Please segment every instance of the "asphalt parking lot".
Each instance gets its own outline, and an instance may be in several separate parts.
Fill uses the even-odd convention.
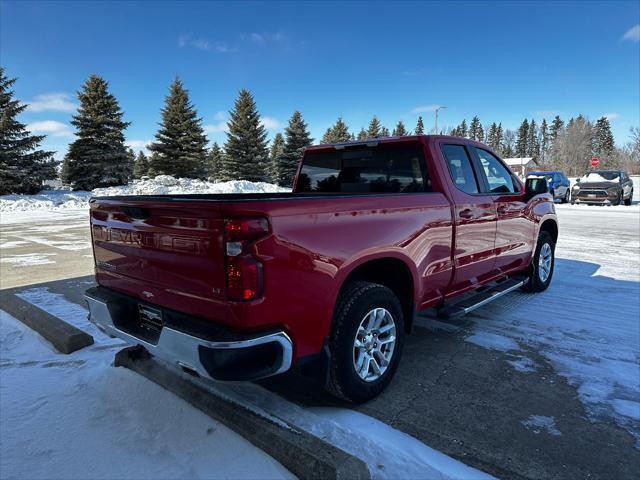
[[[554,281],[548,292],[533,296],[518,291],[458,321],[442,322],[428,312],[418,317],[414,333],[408,337],[401,366],[390,387],[375,400],[353,408],[330,398],[312,381],[294,372],[260,382],[262,386],[305,408],[351,408],[379,420],[460,461],[501,478],[635,478],[640,468],[640,377],[637,320],[640,314],[640,212],[637,205],[627,208],[559,206],[561,230]],[[42,230],[52,222],[2,225],[2,288],[21,286],[25,288],[43,287],[83,306],[82,292],[91,284],[89,248],[82,217],[67,215],[57,231]],[[635,381],[592,379],[575,365],[593,368],[594,376],[604,377],[598,369],[613,361],[610,376],[615,377],[615,369],[636,372]],[[585,319],[581,328],[567,327],[575,319]],[[597,324],[611,325],[613,333],[596,329]],[[596,398],[592,391],[606,388],[606,395]],[[64,249],[66,240],[78,249]],[[592,345],[605,345],[607,350],[595,350]],[[32,258],[6,262],[7,258]],[[630,352],[617,357],[615,351]]]

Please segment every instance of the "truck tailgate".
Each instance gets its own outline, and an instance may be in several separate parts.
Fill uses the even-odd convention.
[[[223,219],[215,202],[176,202],[138,201],[134,199],[92,199],[90,206],[90,215],[92,238],[98,283],[119,290],[123,293],[169,308],[224,321],[225,268],[223,250]]]

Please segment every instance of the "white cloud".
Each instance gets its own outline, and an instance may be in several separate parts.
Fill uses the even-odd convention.
[[[538,118],[553,118],[558,115],[562,116],[564,112],[558,110],[554,110],[550,109],[552,110],[546,110],[536,111],[534,115]]]
[[[66,93],[48,93],[35,96],[34,100],[28,103],[26,110],[35,112],[50,111],[70,112],[75,110],[78,106],[70,100],[71,95]]]
[[[419,106],[412,109],[410,113],[414,114],[432,112],[441,107],[441,105],[430,105],[426,106]]]
[[[146,153],[148,153],[148,149],[149,145],[153,142],[150,140],[127,140],[126,142],[125,140],[125,145],[129,148],[130,148],[137,152],[137,151],[141,150],[145,152]]]
[[[215,119],[219,121],[221,121],[226,120],[227,116],[227,112],[225,111],[219,111],[215,113],[214,118]]]
[[[220,121],[220,122],[213,124],[207,124],[203,126],[204,131],[208,134],[213,133],[220,133],[228,131],[227,121]]]
[[[274,118],[265,116],[261,118],[261,122],[264,127],[268,130],[274,130],[282,128],[283,126],[280,121]]]
[[[238,51],[237,47],[232,47],[224,43],[216,41],[212,41],[202,38],[194,38],[191,33],[181,35],[178,39],[178,44],[180,48],[189,47],[207,51],[214,51],[220,53],[233,53]]]
[[[610,121],[616,120],[616,119],[620,118],[621,115],[618,113],[612,112],[610,113],[606,113],[603,115],[602,116],[607,118]]]
[[[45,120],[43,121],[36,121],[27,125],[27,130],[37,134],[46,134],[55,137],[72,137],[74,134],[68,124],[53,120]]]
[[[636,24],[636,25],[627,30],[621,39],[626,41],[626,40],[634,42],[640,42],[640,24]]]
[[[288,38],[284,33],[280,32],[274,32],[276,33],[268,32],[263,32],[261,33],[253,32],[249,34],[241,36],[242,39],[247,39],[254,43],[262,44],[270,42],[274,43],[286,41]]]

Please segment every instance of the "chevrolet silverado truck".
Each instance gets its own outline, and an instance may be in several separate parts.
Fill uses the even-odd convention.
[[[524,185],[488,146],[466,139],[444,136],[411,136],[309,147],[300,162],[291,193],[218,194],[97,197],[90,200],[90,219],[97,285],[86,292],[91,321],[108,334],[145,348],[150,354],[193,375],[220,381],[254,380],[294,369],[316,375],[332,394],[352,402],[362,402],[380,393],[390,382],[398,366],[406,337],[411,331],[415,313],[433,306],[441,317],[450,318],[465,314],[519,287],[535,293],[546,289],[552,280],[558,223],[545,178],[530,178]]]

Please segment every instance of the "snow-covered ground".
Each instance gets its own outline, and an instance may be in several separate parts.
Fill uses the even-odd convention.
[[[524,356],[524,347],[533,348],[553,365],[557,372],[577,388],[579,397],[593,420],[611,418],[635,435],[640,445],[640,204],[629,206],[604,207],[600,206],[556,205],[560,226],[556,266],[551,287],[542,294],[512,293],[510,301],[497,302],[476,311],[471,318],[475,321],[474,333],[467,340],[487,348],[508,352],[513,356],[512,366],[520,371],[536,374],[536,364]]]
[[[114,354],[123,344],[106,337],[87,325],[85,309],[60,298],[48,299],[50,306],[68,320],[93,334],[97,344],[70,355],[59,354],[41,337],[4,312],[0,312],[0,478],[84,479],[89,478],[256,478],[292,478],[291,474],[278,463],[235,433],[162,388],[127,369],[111,367]],[[32,299],[43,294],[31,291]]]
[[[165,175],[161,175],[152,179],[136,180],[128,185],[104,188],[97,188],[92,191],[46,190],[34,195],[8,195],[0,196],[0,212],[10,212],[41,211],[67,209],[85,209],[91,196],[145,195],[168,194],[236,193],[268,193],[288,190],[272,184],[262,182],[236,181],[220,182],[216,183],[200,180],[173,177]]]

